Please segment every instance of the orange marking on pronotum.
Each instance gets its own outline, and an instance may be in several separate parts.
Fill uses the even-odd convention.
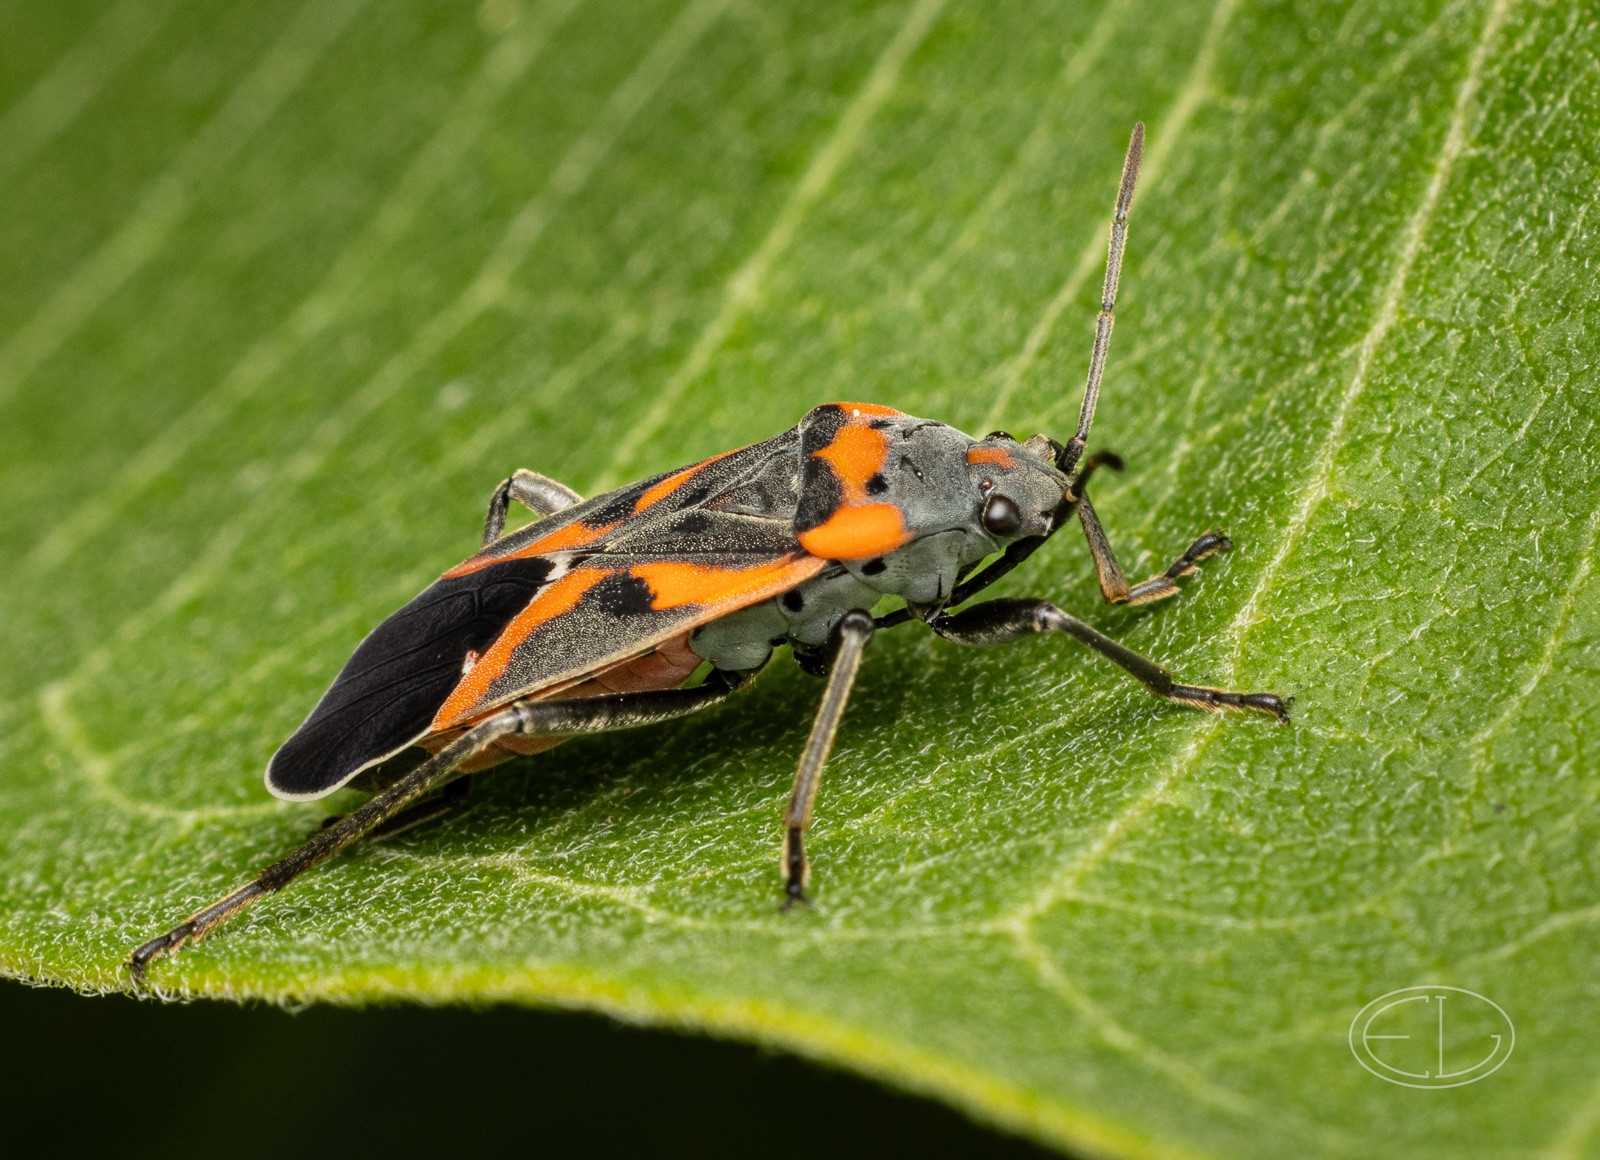
[[[867,559],[893,551],[911,539],[898,506],[870,500],[866,486],[881,471],[888,457],[889,435],[857,420],[862,416],[899,416],[900,412],[870,404],[841,403],[836,405],[850,414],[852,421],[843,426],[828,445],[811,454],[828,463],[841,488],[841,504],[823,524],[798,534],[799,543],[810,555],[833,560]]]
[[[866,487],[869,480],[882,469],[887,458],[889,443],[887,433],[862,425],[850,424],[841,428],[828,445],[813,453],[813,457],[827,462],[842,485],[844,502],[858,503],[866,500]]]
[[[670,561],[644,563],[633,566],[630,573],[651,587],[653,609],[662,610],[691,605],[721,605],[735,602],[743,606],[787,589],[816,574],[823,566],[822,559],[788,556],[740,569]]]
[[[1015,460],[1008,450],[998,447],[973,447],[966,454],[966,462],[973,465],[987,463],[1009,468],[1015,465]]]
[[[823,524],[798,534],[799,543],[810,554],[827,560],[850,560],[867,559],[889,553],[907,543],[911,537],[905,526],[900,510],[891,503],[844,504]]]
[[[498,563],[583,547],[595,542],[619,526],[618,522],[596,527],[579,520],[564,526],[510,553],[495,555],[480,554],[442,574],[441,579],[450,579],[469,574]]]
[[[576,607],[583,594],[613,572],[609,569],[578,568],[545,586],[506,627],[492,645],[463,677],[437,712],[430,728],[435,731],[451,728],[469,717],[483,699],[489,687],[505,670],[514,652],[534,630]]]
[[[673,473],[646,490],[635,503],[634,512],[641,512],[673,493],[709,466],[745,448],[741,448],[717,455]]]

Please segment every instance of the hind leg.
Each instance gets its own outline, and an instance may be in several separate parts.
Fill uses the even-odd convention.
[[[137,982],[154,960],[204,935],[263,898],[282,889],[298,877],[398,817],[428,795],[456,779],[458,769],[500,739],[511,736],[575,736],[646,725],[690,714],[725,700],[751,675],[713,671],[704,684],[692,688],[632,693],[578,700],[528,701],[513,703],[470,729],[361,806],[324,828],[287,856],[263,870],[253,881],[197,912],[186,921],[135,949],[127,964]]]
[[[391,838],[452,812],[466,805],[469,799],[474,774],[463,774],[448,782],[438,795],[408,808],[373,829],[368,836],[368,842],[378,842]]]

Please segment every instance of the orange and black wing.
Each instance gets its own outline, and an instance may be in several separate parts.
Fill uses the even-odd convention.
[[[681,637],[698,626],[783,593],[817,575],[827,563],[797,550],[781,554],[601,555],[586,558],[563,575],[549,582],[465,673],[443,701],[431,723],[431,732],[445,732],[466,725],[497,707],[528,696],[549,695]]]
[[[788,589],[823,566],[800,551],[793,534],[796,433],[790,433],[587,501],[504,537],[440,579],[380,625],[364,640],[310,715],[270,761],[265,779],[274,795],[301,800],[323,796],[426,736],[519,697],[559,687],[650,649],[711,619]]]
[[[596,497],[506,535],[443,575],[447,578],[463,576],[501,561],[566,553],[587,553],[611,550],[620,543],[661,542],[662,528],[680,514],[714,500],[724,509],[781,520],[791,519],[795,504],[794,463],[799,443],[798,429],[791,429],[780,436],[680,468]],[[723,544],[722,548],[738,551],[737,545]]]

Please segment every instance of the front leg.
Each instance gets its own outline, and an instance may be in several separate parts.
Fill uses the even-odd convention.
[[[498,486],[492,496],[486,514],[482,544],[486,547],[500,537],[503,531],[509,503],[514,499],[539,516],[547,516],[582,502],[582,496],[570,488],[548,477],[521,467]]]
[[[1175,580],[1194,571],[1197,563],[1216,552],[1231,550],[1231,541],[1220,532],[1207,532],[1196,540],[1176,562],[1163,573],[1135,585],[1129,584],[1121,568],[1087,493],[1088,482],[1096,469],[1103,466],[1118,472],[1123,471],[1123,462],[1116,454],[1101,451],[1085,462],[1069,488],[1064,507],[1075,508],[1092,556],[1103,598],[1109,603],[1135,605],[1175,595],[1179,590]]]
[[[1047,600],[998,599],[987,601],[953,615],[940,615],[928,623],[940,635],[959,644],[980,647],[1007,644],[1037,633],[1059,631],[1077,639],[1127,671],[1158,697],[1210,711],[1254,711],[1269,714],[1281,723],[1288,724],[1290,703],[1276,694],[1261,692],[1240,693],[1177,683],[1168,670],[1065,613]]]
[[[1130,585],[1116,558],[1109,541],[1086,492],[1078,498],[1077,513],[1091,552],[1103,598],[1109,603],[1135,605],[1161,599],[1179,593],[1177,579],[1194,571],[1198,562],[1217,552],[1230,550],[1233,543],[1224,535],[1214,531],[1203,534],[1166,571],[1137,584]]]

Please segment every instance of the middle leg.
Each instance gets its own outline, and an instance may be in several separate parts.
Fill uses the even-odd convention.
[[[785,909],[797,902],[805,903],[804,889],[809,873],[809,866],[803,847],[803,831],[809,827],[822,772],[830,753],[838,727],[844,713],[864,649],[874,633],[874,620],[868,611],[852,610],[841,619],[832,634],[827,686],[798,768],[789,804],[784,817],[785,835],[782,858],[786,892]]]
[[[510,503],[513,499],[540,516],[549,516],[583,501],[576,491],[548,477],[524,468],[520,468],[498,486],[492,496],[486,514],[481,545],[486,547],[501,537]]]

